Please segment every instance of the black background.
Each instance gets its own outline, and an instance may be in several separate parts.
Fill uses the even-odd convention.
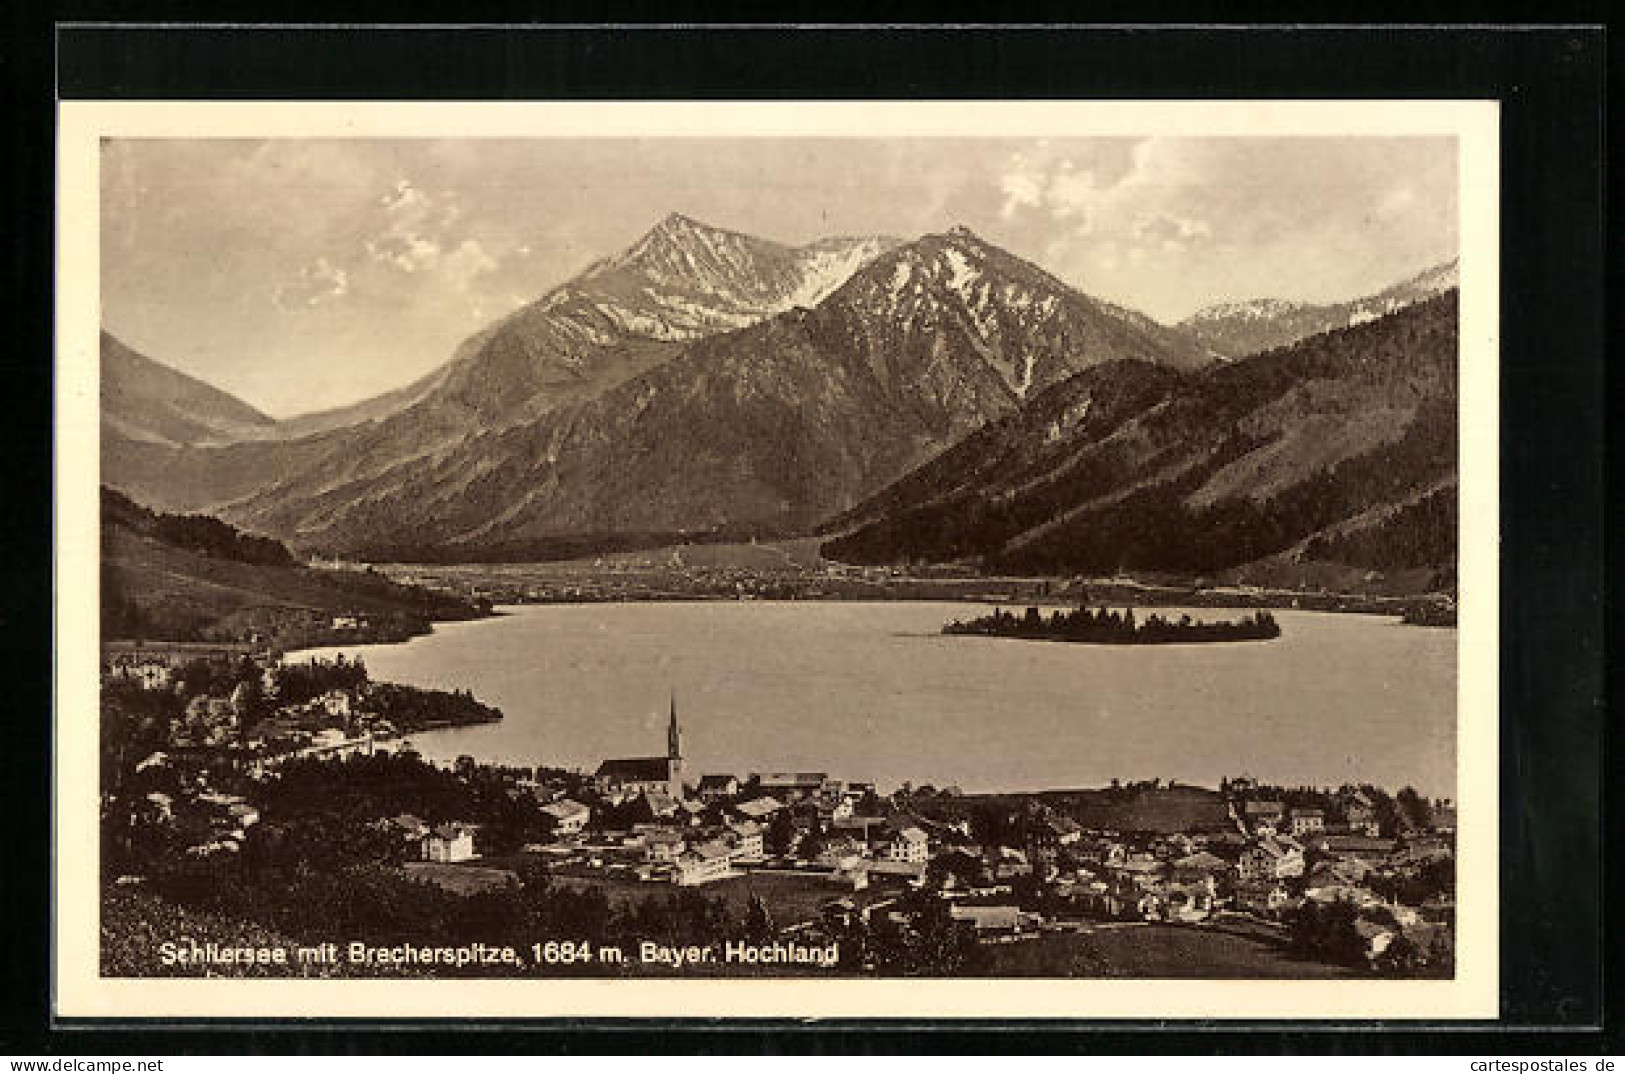
[[[61,24],[26,8],[10,8],[0,55],[8,74],[8,327],[0,367],[7,373],[8,446],[0,526],[8,552],[0,579],[10,706],[0,777],[7,799],[0,966],[7,1015],[0,1050],[67,1054],[256,1051],[906,1051],[1537,1052],[1618,1051],[1618,1037],[1604,1030],[1603,964],[1617,965],[1617,937],[1604,937],[1602,844],[1605,773],[1603,653],[1604,163],[1605,32],[1599,28],[1298,27],[748,28],[173,28]],[[835,1023],[810,1027],[756,1023],[505,1024],[499,1034],[463,1020],[392,1033],[383,1024],[180,1026],[51,1025],[49,1001],[52,245],[55,99],[349,99],[1478,98],[1502,101],[1502,1021],[1495,1026],[1251,1025],[1069,1023],[982,1025]],[[371,9],[354,19],[401,18]],[[76,17],[113,16],[88,5]]]

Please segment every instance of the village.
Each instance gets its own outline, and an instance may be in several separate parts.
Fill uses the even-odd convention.
[[[1280,788],[1237,776],[1213,790],[1158,780],[1120,783],[1094,791],[981,794],[905,785],[890,791],[820,772],[691,773],[685,761],[678,705],[671,698],[663,753],[605,760],[593,771],[480,764],[466,756],[447,766],[428,766],[412,747],[412,732],[446,724],[446,713],[424,711],[434,698],[368,679],[358,662],[295,664],[230,646],[110,646],[104,654],[104,696],[127,713],[147,700],[168,707],[168,718],[112,722],[104,746],[103,828],[123,850],[114,884],[140,884],[143,854],[170,853],[198,863],[244,856],[271,827],[292,825],[287,784],[294,774],[341,787],[351,805],[341,824],[366,829],[361,852],[407,879],[460,896],[517,890],[522,875],[544,873],[552,887],[636,902],[663,891],[694,889],[742,905],[758,903],[778,937],[823,944],[858,924],[908,929],[923,905],[935,906],[979,946],[1043,945],[1062,935],[1158,925],[1247,935],[1367,971],[1436,976],[1453,966],[1455,809],[1406,789],[1392,798],[1376,787]],[[452,719],[500,715],[459,694]],[[403,797],[402,780],[434,788]]]

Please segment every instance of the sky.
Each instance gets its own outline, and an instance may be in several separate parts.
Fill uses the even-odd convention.
[[[147,356],[201,378],[278,418],[346,404],[408,383],[447,360],[465,337],[634,241],[673,210],[713,225],[794,244],[834,235],[885,234],[905,240],[960,224],[1089,293],[1171,323],[1211,303],[1265,297],[1330,302],[1368,294],[1458,254],[1456,143],[1446,138],[1155,138],[1077,139],[708,139],[342,140],[108,139],[102,145],[101,187],[102,326]]]

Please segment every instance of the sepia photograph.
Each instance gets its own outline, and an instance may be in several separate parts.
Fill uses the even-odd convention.
[[[1198,105],[591,106],[65,108],[63,274],[59,363],[61,493],[85,525],[61,672],[85,703],[60,710],[59,889],[68,907],[57,941],[92,1012],[230,1002],[266,982],[296,982],[372,1010],[372,983],[435,981],[510,1010],[617,1010],[619,992],[671,1014],[670,989],[732,982],[778,1013],[866,1013],[1157,1012],[1493,1014],[1495,962],[1495,110],[1492,104]],[[882,981],[922,991],[866,1005]]]

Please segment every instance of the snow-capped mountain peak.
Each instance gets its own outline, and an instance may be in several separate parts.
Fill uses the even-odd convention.
[[[830,299],[849,324],[864,324],[862,345],[874,367],[887,376],[906,361],[915,361],[926,377],[940,379],[941,385],[928,389],[916,377],[910,387],[947,397],[964,390],[993,393],[1007,400],[1022,400],[1083,367],[1130,355],[1187,366],[1203,361],[1182,337],[1177,339],[1150,319],[1082,295],[1043,270],[981,239],[967,228],[958,226],[893,249],[858,273]]]
[[[1269,298],[1221,303],[1205,307],[1179,323],[1217,353],[1237,358],[1287,344],[1317,333],[1369,322],[1458,286],[1459,273],[1456,259],[1434,266],[1378,292],[1344,302],[1320,304]]]

